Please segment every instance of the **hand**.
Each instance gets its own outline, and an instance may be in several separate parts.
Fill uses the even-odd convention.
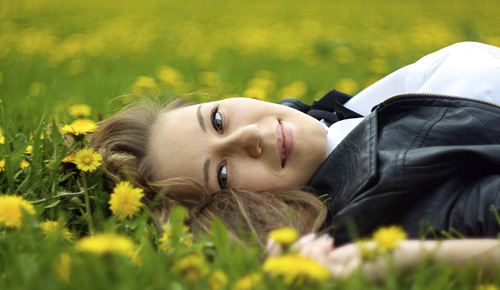
[[[296,252],[305,257],[309,257],[316,260],[324,258],[327,254],[333,250],[333,238],[327,235],[324,235],[318,238],[315,233],[311,233],[300,238],[298,241],[291,245],[290,249],[295,252]],[[282,246],[278,243],[269,238],[266,247],[268,253],[268,257],[276,257],[282,253]]]
[[[362,259],[357,245],[353,244],[334,249],[334,239],[328,235],[317,236],[316,234],[312,233],[302,237],[289,248],[293,251],[296,252],[302,256],[310,258],[323,265],[329,269],[332,276],[335,279],[348,277],[361,265]],[[267,244],[268,257],[275,257],[282,254],[282,246],[278,243],[270,239]]]
[[[360,269],[364,277],[373,282],[379,281],[387,270],[387,257],[379,257],[371,261],[364,261],[363,259],[361,247],[365,247],[365,251],[374,251],[376,247],[375,242],[364,242],[363,245],[354,243],[348,244],[333,250],[329,253],[326,259],[329,263],[325,265],[329,268],[332,278],[337,279],[343,279],[347,278]]]
[[[366,278],[372,281],[378,281],[385,272],[387,268],[387,264],[385,259],[378,259],[374,261],[364,262],[361,254],[361,250],[358,244],[349,244],[338,248],[334,248],[333,243],[333,238],[327,235],[323,235],[318,237],[314,234],[308,234],[299,239],[298,241],[291,245],[291,250],[305,257],[313,259],[328,268],[333,279],[344,279],[350,276],[361,267],[361,269]],[[271,240],[267,242],[268,257],[274,257],[280,255],[282,251],[281,245]],[[364,243],[368,250],[373,250],[375,247],[375,243],[371,242]]]
[[[292,251],[296,252],[302,256],[310,258],[315,260],[320,263],[324,265],[328,264],[327,257],[329,253],[333,251],[334,247],[334,241],[332,237],[326,234],[319,237],[312,233],[302,237],[296,243],[292,244],[291,249]]]

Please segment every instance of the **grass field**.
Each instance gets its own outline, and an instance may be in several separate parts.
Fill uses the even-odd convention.
[[[133,100],[132,94],[160,95],[166,98],[193,93],[193,99],[204,101],[235,96],[246,96],[275,102],[285,97],[294,97],[310,102],[333,88],[353,95],[389,73],[435,50],[460,41],[477,41],[500,46],[500,1],[433,0],[411,1],[379,0],[246,1],[212,0],[183,1],[177,0],[125,1],[1,0],[0,5],[0,197],[0,261],[0,289],[183,289],[187,288],[234,289],[271,289],[296,288],[281,278],[265,274],[261,269],[263,259],[262,250],[255,245],[247,248],[228,242],[223,225],[215,223],[211,235],[192,243],[192,237],[179,226],[183,217],[182,209],[174,213],[168,237],[160,235],[146,206],[128,219],[110,212],[110,193],[103,189],[102,172],[98,169],[82,170],[67,158],[73,150],[87,146],[81,134],[76,137],[71,148],[63,145],[65,134],[53,129],[57,125],[67,125],[83,117],[97,123]],[[306,282],[302,286],[317,289],[356,289],[373,288],[396,289],[471,289],[500,280],[484,277],[472,268],[454,269],[441,265],[423,266],[407,276],[391,272],[380,285],[370,284],[357,274],[346,281]],[[117,234],[100,236],[100,241],[83,239],[91,232]],[[87,130],[93,126],[86,121]]]

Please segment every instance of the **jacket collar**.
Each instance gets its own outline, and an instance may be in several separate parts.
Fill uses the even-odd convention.
[[[376,161],[377,121],[376,114],[370,114],[356,127],[347,136],[333,151],[327,158],[306,186],[321,196],[328,194],[326,203],[330,213],[334,214],[344,207],[351,201],[372,181],[376,178]]]

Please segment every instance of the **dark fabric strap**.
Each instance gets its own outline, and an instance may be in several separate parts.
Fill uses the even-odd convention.
[[[297,99],[291,98],[286,98],[281,101],[280,104],[294,108],[319,120],[323,119],[329,127],[330,126],[337,121],[352,118],[362,117],[363,116],[343,106],[343,104],[349,100],[351,96],[336,90],[331,90],[318,101],[314,101],[312,105],[308,105]]]

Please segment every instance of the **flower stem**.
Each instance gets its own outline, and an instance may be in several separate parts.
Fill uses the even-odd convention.
[[[91,211],[89,194],[88,191],[88,187],[86,173],[82,171],[82,176],[84,191],[85,205],[86,211],[85,215],[87,219],[89,227],[89,231],[90,235],[95,233],[95,228],[93,224]]]
[[[30,201],[29,202],[34,205],[49,201],[53,199],[72,196],[79,196],[85,193],[83,192],[85,191],[81,191],[79,192],[60,192],[53,196],[47,197],[48,198],[43,198],[38,200]]]

